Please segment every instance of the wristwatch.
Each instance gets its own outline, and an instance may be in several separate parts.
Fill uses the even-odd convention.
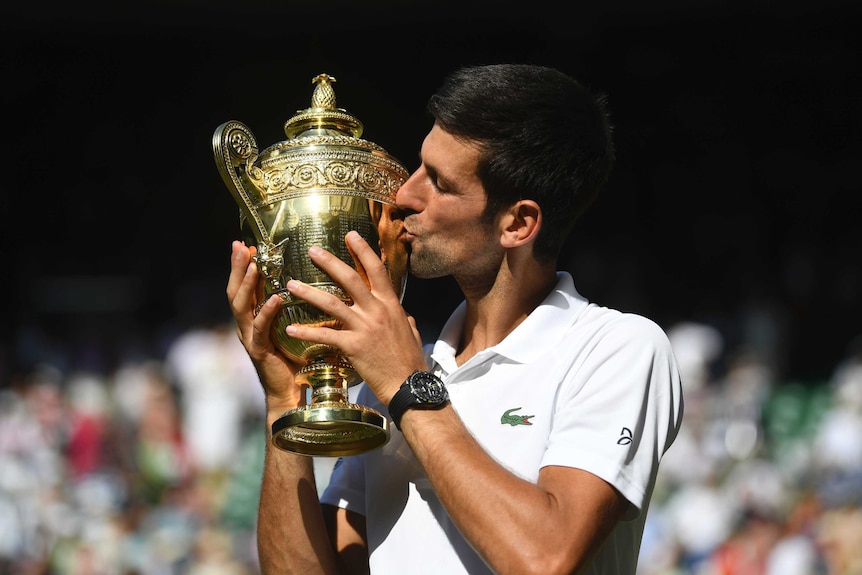
[[[400,430],[400,422],[403,415],[408,409],[416,408],[427,409],[439,409],[449,403],[449,396],[444,384],[438,377],[429,372],[415,371],[404,382],[392,398],[389,405],[389,413],[396,427]]]

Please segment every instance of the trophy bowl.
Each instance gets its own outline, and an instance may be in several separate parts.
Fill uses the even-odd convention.
[[[293,278],[337,296],[348,305],[353,304],[348,294],[309,260],[308,249],[314,245],[325,249],[355,268],[344,241],[346,233],[354,229],[373,247],[385,264],[396,293],[403,298],[409,262],[404,244],[397,239],[403,223],[393,218],[395,195],[409,175],[405,167],[378,145],[360,138],[364,127],[358,119],[335,105],[334,78],[322,73],[313,79],[314,89],[310,108],[300,110],[283,125],[287,139],[260,152],[252,131],[239,121],[228,121],[217,128],[213,136],[213,150],[218,170],[240,209],[240,225],[257,251],[254,257],[263,279],[264,303],[273,293],[281,299],[281,308],[272,326],[272,339],[281,353],[304,366],[297,374],[297,384],[310,387],[310,403],[287,412],[272,424],[272,441],[277,447],[296,453],[315,456],[338,456],[362,453],[386,444],[390,435],[388,420],[370,407],[349,403],[348,388],[363,381],[348,359],[335,347],[308,342],[287,336],[285,329],[290,324],[339,328],[337,320],[287,292],[286,283]]]

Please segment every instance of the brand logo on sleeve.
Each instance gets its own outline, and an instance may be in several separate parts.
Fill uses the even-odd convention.
[[[513,414],[513,412],[521,409],[521,407],[517,407],[505,411],[501,418],[501,424],[508,424],[512,426],[523,425],[533,425],[529,420],[536,416],[532,415]]]
[[[623,427],[621,431],[619,439],[617,441],[617,445],[628,445],[632,443],[633,438],[633,434],[631,430],[627,427]]]

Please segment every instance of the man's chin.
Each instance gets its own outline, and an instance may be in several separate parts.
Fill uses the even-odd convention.
[[[437,269],[428,269],[421,267],[414,267],[410,266],[409,271],[410,275],[419,279],[435,279],[450,275]]]

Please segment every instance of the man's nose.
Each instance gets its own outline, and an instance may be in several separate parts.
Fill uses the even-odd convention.
[[[421,210],[421,204],[417,183],[419,179],[419,170],[416,170],[402,185],[396,193],[395,203],[399,210],[416,212]]]

